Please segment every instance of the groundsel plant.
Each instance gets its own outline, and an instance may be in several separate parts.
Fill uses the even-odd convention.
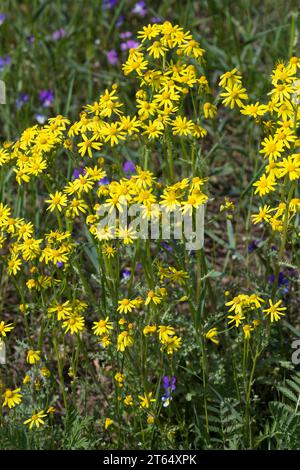
[[[271,327],[285,315],[286,307],[274,292],[238,292],[230,298],[217,299],[211,280],[219,275],[210,265],[203,250],[203,227],[204,205],[209,204],[208,171],[202,156],[207,149],[206,137],[217,111],[204,71],[204,50],[188,31],[168,22],[146,26],[137,34],[141,44],[130,51],[122,69],[132,93],[122,103],[120,87],[116,84],[105,90],[96,101],[85,106],[75,123],[61,115],[50,118],[44,126],[35,125],[24,130],[17,141],[4,142],[0,150],[1,188],[10,183],[16,190],[15,201],[0,201],[1,284],[13,290],[15,302],[8,323],[0,318],[0,335],[8,345],[7,374],[2,384],[2,423],[10,420],[13,414],[19,424],[33,432],[53,426],[76,408],[95,416],[103,437],[103,444],[123,448],[138,445],[144,447],[175,447],[177,436],[189,446],[189,432],[201,436],[201,446],[211,446],[211,439],[217,432],[209,415],[213,385],[209,381],[210,354],[214,358],[223,341],[232,340],[232,350],[239,350],[242,373],[234,378],[241,411],[245,446],[253,446],[251,410],[252,388],[258,359],[267,348]],[[248,96],[237,70],[225,73],[221,78],[223,104],[253,118],[267,133],[262,143],[262,163],[253,183],[257,194],[267,199],[253,216],[253,223],[264,223],[282,240],[273,276],[278,279],[288,236],[298,237],[296,185],[300,172],[297,137],[299,82],[297,78],[298,59],[292,58],[288,64],[278,63],[271,78],[273,86],[268,104],[247,104]],[[12,352],[26,371],[22,379],[10,373]],[[196,382],[196,393],[183,389],[188,378]],[[181,413],[182,399],[191,404],[186,416]],[[197,362],[198,370],[190,370],[191,359]],[[233,206],[227,199],[224,210],[229,211]],[[191,415],[197,417],[190,426]]]

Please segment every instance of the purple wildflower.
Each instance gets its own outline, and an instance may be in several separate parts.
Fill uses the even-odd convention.
[[[8,55],[4,57],[0,57],[0,71],[4,69],[6,66],[10,65],[11,61],[11,59],[9,55]]]
[[[146,5],[144,1],[138,1],[134,6],[132,13],[136,14],[142,17],[143,17],[147,14]]]
[[[103,8],[106,9],[111,9],[115,7],[118,3],[118,0],[104,0],[103,3]]]
[[[0,26],[5,22],[6,18],[6,14],[2,13],[0,13]]]
[[[168,407],[172,398],[172,392],[175,391],[176,387],[176,377],[174,376],[170,377],[168,376],[164,376],[163,379],[163,387],[165,391],[165,395],[162,396],[163,405],[164,407]]]
[[[125,31],[127,32],[121,32],[120,34],[120,38],[123,39],[127,39],[131,37],[132,35],[133,34],[129,31]]]
[[[135,49],[139,47],[140,43],[131,39],[125,42],[121,43],[121,50],[124,51],[131,49]]]
[[[64,28],[61,28],[53,32],[51,36],[52,38],[52,40],[56,41],[61,39],[66,36],[66,32]]]
[[[258,241],[256,240],[251,241],[248,245],[248,253],[252,253],[254,250],[258,248]]]
[[[17,99],[16,100],[16,105],[17,109],[20,109],[25,103],[29,101],[29,95],[25,93],[21,93]]]
[[[52,103],[54,100],[54,92],[51,90],[42,90],[39,94],[39,98],[41,103],[43,107],[50,107]]]
[[[116,22],[116,26],[117,28],[121,27],[124,22],[125,18],[125,16],[124,15],[120,15]]]
[[[110,182],[108,178],[106,177],[105,177],[101,179],[98,183],[99,186],[106,185],[108,185]]]
[[[282,291],[284,294],[288,292],[288,287],[289,281],[285,276],[283,272],[280,272],[278,277],[278,281],[277,286],[280,287],[282,286],[283,287]],[[275,275],[271,275],[268,279],[268,282],[272,284],[275,282]]]
[[[169,390],[174,391],[176,388],[176,377],[174,376],[170,377],[168,376],[164,376],[163,379],[163,386],[165,390]]]
[[[47,118],[48,117],[42,114],[38,113],[36,115],[35,113],[35,118],[37,122],[41,125],[42,125],[46,122]]]
[[[150,22],[153,23],[162,23],[162,19],[159,17],[151,17]]]
[[[163,241],[162,240],[161,244],[167,251],[172,252],[173,250],[171,246],[167,243]]]
[[[36,38],[32,35],[28,36],[26,38],[28,44],[31,45],[34,43],[35,39]]]
[[[118,55],[115,49],[112,49],[106,53],[106,55],[108,62],[112,65],[114,65],[118,63]]]
[[[84,168],[75,168],[73,174],[73,178],[75,179],[79,178],[80,175],[84,175],[86,172]]]
[[[59,269],[60,268],[64,266],[64,263],[62,262],[57,262],[56,265]]]
[[[133,162],[129,160],[130,161],[126,161],[123,165],[123,171],[126,173],[134,173],[136,172],[136,168]]]
[[[126,280],[130,279],[131,273],[131,272],[130,268],[124,268],[124,270],[122,272],[122,277],[125,281]]]

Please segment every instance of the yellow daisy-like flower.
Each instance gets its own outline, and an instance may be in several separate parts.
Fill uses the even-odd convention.
[[[63,323],[63,328],[65,329],[65,333],[69,332],[73,334],[79,333],[84,330],[84,317],[80,315],[75,312],[71,312],[73,313],[67,315],[65,320]]]
[[[34,426],[36,426],[38,429],[40,426],[45,424],[45,421],[41,418],[44,418],[48,415],[43,411],[39,411],[41,412],[35,413],[29,418],[23,423],[29,425],[29,429],[30,429]]]
[[[129,332],[130,331],[123,331],[118,335],[117,342],[117,351],[124,352],[127,347],[131,347],[133,345],[134,341],[132,337]]]
[[[40,351],[30,350],[27,353],[27,360],[26,358],[27,363],[32,364],[38,363],[40,360]]]
[[[147,297],[145,303],[145,305],[147,305],[151,303],[151,302],[155,304],[156,305],[160,304],[162,300],[162,298],[159,294],[152,290],[148,292]]]
[[[223,99],[222,103],[226,106],[228,106],[232,109],[236,104],[239,108],[243,106],[243,101],[241,100],[247,100],[248,96],[246,92],[246,89],[244,88],[239,84],[234,84],[233,86],[229,86],[225,87],[225,90],[227,90],[219,95],[225,98]]]
[[[12,323],[5,324],[4,320],[3,322],[2,320],[0,323],[0,335],[4,337],[6,336],[6,332],[7,333],[14,329],[14,327]]]
[[[144,395],[143,396],[139,395],[138,397],[140,400],[140,408],[146,408],[146,409],[150,408],[151,404],[152,403],[156,402],[156,399],[152,398],[153,394],[152,392],[148,393],[144,393]]]
[[[256,214],[252,215],[252,219],[254,224],[257,224],[263,221],[267,222],[270,220],[271,216],[270,213],[274,210],[267,205],[263,205],[265,206],[259,208],[259,212]]]
[[[4,401],[2,405],[4,408],[4,406],[8,406],[8,408],[12,408],[20,404],[22,399],[22,394],[20,393],[21,389],[19,388],[18,388],[14,390],[8,389],[7,388],[3,395]]]
[[[93,322],[94,327],[93,325],[92,329],[93,331],[96,336],[101,336],[110,332],[108,331],[113,329],[113,323],[109,321],[109,319],[108,315],[105,319],[101,319],[97,322]]]
[[[281,303],[282,305],[282,300],[280,300],[274,304],[273,303],[273,302],[270,298],[269,301],[269,308],[263,310],[264,313],[265,311],[265,316],[271,315],[270,316],[271,323],[273,323],[275,321],[279,321],[281,316],[282,316],[286,315],[283,313],[286,309],[286,307],[280,307]]]
[[[252,184],[256,187],[255,192],[255,194],[259,193],[259,196],[263,196],[268,193],[275,190],[276,182],[273,176],[269,175],[263,174],[259,180]]]
[[[234,315],[228,315],[228,320],[229,318],[228,324],[235,323],[235,326],[238,327],[242,322],[245,318],[245,316],[241,313],[237,313]]]
[[[50,194],[48,199],[45,202],[49,204],[49,207],[46,209],[51,211],[49,212],[52,212],[57,209],[60,213],[67,204],[67,196],[62,193],[62,192],[57,191],[53,194]]]
[[[117,310],[119,313],[123,313],[127,314],[129,311],[129,313],[135,308],[135,304],[134,301],[126,298],[123,299],[118,301],[119,306],[118,306]]]
[[[217,339],[218,331],[216,327],[212,328],[205,334],[205,337],[211,341],[215,344],[217,345],[219,344],[219,340]]]

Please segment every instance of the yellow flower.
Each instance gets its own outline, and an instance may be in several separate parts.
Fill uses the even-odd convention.
[[[153,334],[155,333],[157,329],[156,325],[148,325],[143,329],[143,333],[146,337],[149,334]]]
[[[245,339],[246,340],[250,339],[251,335],[251,330],[252,332],[254,328],[251,325],[247,324],[243,326],[243,330]]]
[[[231,319],[228,322],[228,324],[235,323],[236,328],[237,327],[243,322],[241,321],[245,319],[245,316],[241,313],[237,313],[234,315],[228,315],[228,319]]]
[[[236,313],[241,313],[243,308],[246,304],[248,299],[248,296],[243,294],[239,294],[241,295],[236,296],[230,301],[229,301],[224,305],[232,307],[229,310],[230,312],[233,311]]]
[[[193,121],[189,120],[185,117],[178,116],[173,120],[172,125],[172,130],[174,135],[184,136],[188,136],[192,134],[194,127],[194,125]]]
[[[154,416],[149,414],[147,418],[147,424],[153,424],[155,420]]]
[[[146,409],[150,408],[151,404],[152,403],[156,402],[156,399],[152,398],[153,393],[151,392],[149,393],[144,393],[144,395],[143,396],[139,395],[138,398],[139,398],[141,403],[140,404],[140,408],[146,408]]]
[[[105,421],[105,430],[107,430],[113,423],[114,425],[114,421],[110,418],[106,418]]]
[[[124,352],[127,347],[131,347],[132,346],[134,342],[132,337],[128,331],[123,331],[118,335],[117,342],[117,351]]]
[[[123,313],[127,314],[128,312],[130,313],[135,307],[134,301],[126,298],[123,299],[118,301],[119,306],[118,306],[117,310],[119,313]]]
[[[122,68],[125,76],[126,75],[127,75],[134,71],[139,75],[141,76],[147,68],[148,61],[144,59],[144,56],[140,51],[136,50],[130,50],[129,52],[129,56],[125,64],[123,64]]]
[[[230,86],[228,87],[232,86],[237,83],[240,83],[242,78],[237,69],[235,68],[230,71],[226,72],[220,77],[219,86],[223,87]]]
[[[117,251],[113,246],[109,245],[105,245],[103,248],[102,252],[109,258],[113,258]]]
[[[226,106],[230,106],[231,110],[236,104],[239,108],[240,107],[244,106],[242,100],[244,100],[248,99],[248,96],[246,92],[246,89],[244,88],[239,84],[234,84],[233,86],[229,86],[225,87],[225,90],[227,90],[219,95],[225,98],[223,99],[222,103]]]
[[[157,293],[154,291],[152,290],[148,292],[147,297],[145,303],[145,305],[147,305],[151,302],[152,302],[156,305],[160,304],[162,300],[161,296]]]
[[[117,373],[116,373],[114,377],[116,381],[117,382],[119,387],[121,388],[123,387],[123,383],[125,379],[125,375],[119,372]]]
[[[102,319],[97,322],[93,322],[94,327],[93,325],[92,329],[95,335],[98,336],[109,333],[109,330],[113,329],[113,323],[109,321],[109,317],[107,316],[104,321],[103,319]]]
[[[8,261],[7,268],[7,272],[9,276],[13,275],[15,276],[21,269],[22,262],[18,257],[17,255],[13,255]]]
[[[99,342],[99,343],[103,348],[107,348],[111,343],[111,341],[109,335],[105,335],[103,336],[102,336]]]
[[[273,303],[273,302],[270,298],[269,301],[269,308],[263,310],[263,312],[266,312],[265,315],[266,316],[270,315],[271,323],[272,323],[275,321],[279,321],[281,316],[282,316],[286,315],[283,313],[286,309],[286,307],[280,307],[281,303],[282,305],[282,300],[280,300],[274,304]]]
[[[147,52],[148,51],[150,56],[152,56],[156,59],[159,59],[160,57],[164,57],[165,54],[168,49],[160,42],[162,41],[155,41],[147,48]]]
[[[155,24],[148,24],[148,25],[143,27],[141,31],[139,31],[137,37],[142,40],[143,43],[146,39],[150,40],[158,35],[160,30],[159,25]]]
[[[175,329],[173,328],[174,327],[161,325],[158,327],[159,339],[162,342],[168,341],[170,337],[174,336],[175,334]]]
[[[68,315],[72,312],[72,308],[69,300],[68,300],[63,303],[56,302],[51,306],[48,309],[48,313],[51,314],[55,313],[57,314],[57,318],[60,322],[60,320],[64,320],[67,316]]]
[[[109,142],[111,146],[118,144],[119,140],[124,140],[125,138],[125,133],[123,130],[122,123],[120,122],[115,122],[111,123],[107,123],[103,129],[103,133],[105,138],[105,142]]]
[[[269,222],[268,221],[270,220],[271,216],[270,213],[274,210],[269,207],[271,206],[264,205],[263,207],[259,207],[259,212],[256,214],[252,215],[252,219],[254,224],[257,224],[263,221]]]
[[[101,142],[95,142],[95,137],[88,138],[85,134],[82,134],[83,142],[82,142],[77,145],[79,148],[79,152],[82,157],[86,154],[87,151],[89,157],[92,158],[93,154],[92,155],[92,150],[99,150],[102,146]]]
[[[30,418],[25,421],[24,420],[24,424],[28,424],[30,429],[34,426],[36,426],[38,429],[40,426],[45,424],[45,422],[42,418],[46,417],[47,415],[44,411],[40,411],[40,412],[33,414]]]
[[[254,103],[256,104],[249,104],[243,107],[240,112],[242,114],[256,118],[263,115],[267,112],[267,109],[265,105],[260,105],[259,102]]]
[[[205,118],[208,118],[213,119],[217,112],[217,110],[216,106],[211,103],[207,102],[203,104],[203,110]]]
[[[7,333],[14,329],[14,327],[12,323],[5,324],[4,321],[1,321],[0,324],[0,335],[4,337],[6,336],[6,332]]]
[[[157,119],[153,121],[151,120],[148,121],[148,124],[143,126],[144,130],[143,135],[147,135],[149,138],[154,139],[162,135],[164,127],[162,123]]]
[[[51,373],[49,369],[47,367],[43,366],[40,370],[41,373],[43,377],[50,377]]]
[[[193,39],[191,39],[187,41],[183,41],[185,42],[179,46],[177,53],[182,53],[185,55],[194,57],[196,59],[202,58],[202,57],[204,53],[204,49],[201,48],[198,42]]]
[[[65,333],[69,332],[69,330],[71,334],[74,334],[79,333],[84,330],[84,317],[75,312],[73,312],[67,315],[65,320],[63,323],[63,328],[65,329]]]
[[[288,156],[288,157],[283,159],[279,164],[278,162],[278,166],[280,169],[280,177],[282,177],[286,175],[288,175],[291,181],[296,180],[300,178],[300,160],[297,159],[292,156]]]
[[[219,340],[217,338],[218,332],[217,328],[211,328],[205,335],[206,338],[213,342],[213,343],[218,345],[219,344]]]
[[[14,389],[16,390],[6,389],[6,390],[3,395],[4,401],[2,407],[7,406],[10,408],[12,408],[21,403],[22,398],[22,394],[20,393],[21,389],[20,388]]]
[[[182,338],[175,335],[170,337],[168,337],[162,342],[163,346],[162,345],[161,351],[164,350],[166,350],[167,354],[170,355],[171,355],[182,347]]]
[[[52,406],[50,406],[47,410],[47,414],[51,414],[50,415],[55,413],[56,412],[56,408]]]
[[[262,143],[262,147],[263,147],[260,151],[260,153],[263,153],[265,157],[268,157],[275,160],[280,156],[284,149],[283,142],[279,140],[276,136],[274,137],[270,136],[269,138],[266,137]]]
[[[257,188],[255,190],[255,194],[259,193],[259,196],[263,196],[268,193],[275,190],[275,187],[276,183],[273,176],[269,175],[270,176],[266,176],[264,173],[259,180],[252,184]]]
[[[131,395],[127,395],[124,400],[124,404],[128,406],[133,406],[133,399]]]
[[[40,351],[30,350],[27,353],[27,363],[32,364],[38,363],[40,360]]]
[[[60,213],[62,211],[63,207],[65,207],[67,204],[67,196],[62,193],[62,192],[57,191],[53,194],[51,194],[49,195],[50,199],[46,200],[45,202],[49,204],[49,207],[46,209],[51,211],[49,212],[53,212],[56,208]]]

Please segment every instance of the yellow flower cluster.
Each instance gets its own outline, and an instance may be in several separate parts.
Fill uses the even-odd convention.
[[[36,263],[42,263],[45,269],[49,263],[55,264],[60,263],[67,264],[70,254],[74,247],[74,242],[70,241],[71,232],[52,231],[45,235],[44,239],[39,239],[34,237],[34,227],[31,222],[27,222],[22,218],[12,217],[12,210],[6,205],[0,202],[0,249],[6,248],[8,253],[6,257],[7,269],[8,276],[15,276],[21,269],[23,264],[29,264],[30,268],[30,273],[34,275],[27,282],[27,287],[31,289],[53,284],[50,277],[41,275],[41,271],[37,270]]]
[[[262,318],[257,317],[253,319],[253,312],[259,312],[265,301],[256,294],[246,295],[248,294],[239,294],[225,304],[229,309],[229,315],[227,315],[228,325],[231,325],[231,328],[235,327],[238,328],[241,324],[245,340],[249,340],[251,337],[251,332],[262,324]],[[279,321],[285,314],[286,308],[282,306],[282,299],[274,303],[271,298],[269,300],[269,307],[261,310],[265,317],[269,317],[271,323]],[[216,327],[214,327],[205,332],[205,337],[217,345],[219,344],[218,336],[220,333]]]
[[[271,75],[272,88],[269,94],[269,100],[266,104],[256,103],[244,104],[248,98],[246,90],[241,83],[242,78],[236,68],[222,75],[220,84],[225,90],[221,95],[224,105],[232,107],[237,106],[242,114],[254,118],[256,123],[261,126],[266,135],[262,140],[260,152],[264,159],[258,178],[253,184],[255,191],[261,197],[277,192],[277,196],[272,197],[273,205],[260,205],[258,213],[252,216],[255,225],[263,221],[269,225],[273,231],[283,232],[285,225],[292,220],[300,209],[300,199],[295,196],[296,183],[300,177],[300,140],[297,135],[300,119],[300,77],[297,73],[300,67],[300,59],[292,56],[288,63],[278,62]]]

